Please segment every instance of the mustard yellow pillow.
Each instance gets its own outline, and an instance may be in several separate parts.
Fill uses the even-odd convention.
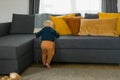
[[[50,16],[50,18],[54,25],[54,29],[61,35],[65,35],[72,34],[67,24],[63,19],[63,18],[68,17],[75,17],[75,14],[68,14],[70,15],[60,16]]]
[[[118,13],[98,13],[99,15],[99,19],[106,18],[118,18],[117,22],[117,26],[116,29],[119,35],[120,35],[120,14]]]
[[[116,29],[117,18],[109,18],[107,19],[81,19],[81,23],[80,30],[78,34],[79,35],[85,35],[100,36],[118,36]]]

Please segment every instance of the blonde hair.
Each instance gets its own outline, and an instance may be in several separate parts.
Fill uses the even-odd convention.
[[[43,22],[43,26],[46,26],[46,23],[50,23],[50,25],[48,26],[53,27],[53,22],[51,20],[47,20]]]

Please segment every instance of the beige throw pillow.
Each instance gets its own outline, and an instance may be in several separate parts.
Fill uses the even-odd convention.
[[[118,34],[116,30],[117,22],[117,18],[108,18],[106,19],[81,19],[81,24],[80,29],[78,33],[78,35],[84,35],[99,36],[118,36]]]

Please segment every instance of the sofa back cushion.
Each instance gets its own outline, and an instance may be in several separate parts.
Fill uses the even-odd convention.
[[[11,26],[10,33],[13,34],[23,34],[27,33],[28,34],[33,33],[34,29],[34,16],[32,15],[16,14],[13,14],[12,25]]]
[[[10,29],[11,23],[0,23],[0,37],[8,34]]]
[[[67,35],[72,34],[67,24],[63,19],[63,18],[68,17],[75,17],[75,14],[67,14],[69,15],[59,16],[50,16],[50,20],[52,21],[54,25],[54,29],[61,35]]]
[[[82,19],[81,22],[80,33],[79,31],[78,35],[84,35],[99,36],[118,36],[118,34],[116,30],[117,20],[117,18],[110,18],[108,19]]]
[[[62,16],[66,15],[73,14],[76,16],[81,16],[81,13],[68,13],[66,14],[53,14],[50,16]]]
[[[116,28],[118,33],[119,33],[120,36],[120,14],[118,13],[99,13],[99,17],[100,19],[105,18],[118,18],[117,23],[117,28]]]
[[[96,14],[94,13],[85,13],[85,14],[84,18],[87,19],[98,19],[99,17],[97,13]]]

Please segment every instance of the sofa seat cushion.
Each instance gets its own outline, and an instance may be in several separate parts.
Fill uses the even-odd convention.
[[[18,35],[11,35],[5,36],[0,38],[0,59],[15,59],[24,55],[25,52],[28,52],[28,50],[31,50],[33,45],[33,42],[32,41],[34,37],[34,35],[30,34],[20,34]]]
[[[111,37],[97,36],[75,36],[69,35],[71,36],[60,36],[56,41],[56,48],[62,48],[60,49],[64,48],[79,49],[77,48],[84,49],[120,49],[120,44],[119,46],[120,42],[120,37]],[[34,48],[39,49],[40,45],[40,40],[41,42],[40,38],[38,39],[34,39]]]

